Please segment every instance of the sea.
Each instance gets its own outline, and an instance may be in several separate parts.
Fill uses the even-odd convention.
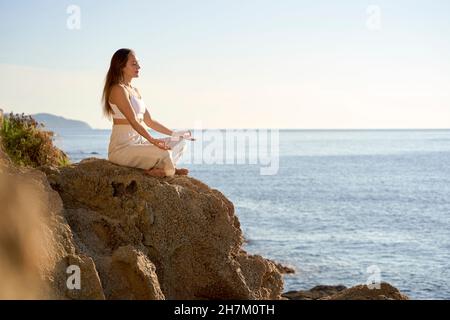
[[[188,141],[188,151],[179,166],[190,168],[190,175],[219,190],[233,202],[246,240],[244,249],[249,253],[261,255],[296,269],[295,274],[284,275],[284,292],[292,290],[307,290],[317,285],[344,285],[348,287],[360,284],[375,285],[381,281],[389,282],[413,299],[450,299],[450,130],[250,130],[197,130],[196,141]],[[106,158],[111,130],[93,130],[79,131],[58,129],[55,144],[67,153],[73,163],[89,157]],[[239,146],[238,133],[248,138]],[[199,159],[201,152],[209,155]],[[234,144],[234,153],[228,148]]]

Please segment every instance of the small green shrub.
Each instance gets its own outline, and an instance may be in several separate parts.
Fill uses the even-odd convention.
[[[22,114],[15,114],[11,113],[4,117],[0,127],[0,136],[2,148],[9,156],[14,163],[21,166],[27,166],[36,167],[44,165],[57,166],[62,166],[69,165],[70,161],[65,153],[54,146],[52,140],[54,133],[50,131],[45,131],[42,124],[37,123],[32,117]]]

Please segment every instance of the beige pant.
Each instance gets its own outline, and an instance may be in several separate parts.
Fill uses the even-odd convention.
[[[186,149],[186,144],[185,140],[173,141],[170,137],[164,138],[172,150],[163,150],[150,143],[133,129],[131,125],[113,125],[108,152],[108,160],[116,164],[123,166],[139,168],[143,169],[162,168],[167,176],[173,176],[175,173],[175,166],[177,162]]]

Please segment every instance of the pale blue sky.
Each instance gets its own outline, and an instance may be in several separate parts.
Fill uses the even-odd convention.
[[[231,1],[60,1],[0,1],[0,106],[7,110],[30,113],[47,112],[85,121],[98,128],[106,128],[111,125],[101,116],[100,93],[111,56],[119,47],[135,48],[142,67],[140,78],[135,80],[153,116],[171,127],[192,127],[199,124],[207,128],[227,127],[238,128],[272,127],[287,128],[450,128],[450,2],[445,0],[347,1],[255,0]],[[65,11],[71,3],[81,8],[81,30],[69,30],[65,24],[70,15]],[[371,19],[366,9],[371,5],[379,6],[381,15],[379,31],[368,28],[367,21]]]

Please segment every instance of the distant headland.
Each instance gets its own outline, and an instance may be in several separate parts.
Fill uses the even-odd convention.
[[[92,127],[88,123],[78,120],[73,120],[47,113],[39,113],[30,115],[38,122],[44,124],[45,128],[52,130],[55,129],[69,129],[88,130],[92,130]]]

